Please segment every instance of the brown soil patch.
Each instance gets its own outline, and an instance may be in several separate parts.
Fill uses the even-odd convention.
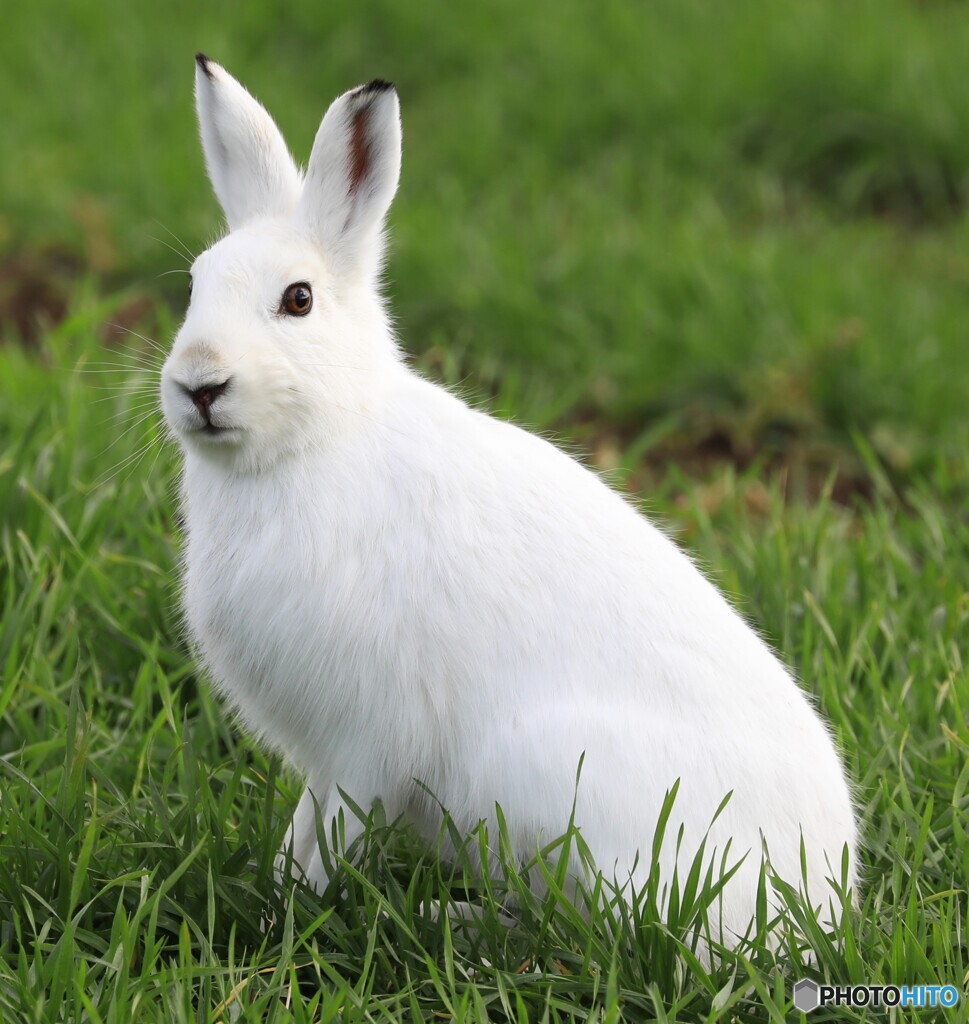
[[[76,255],[64,248],[49,247],[41,249],[23,249],[0,256],[0,339],[18,338],[29,347],[35,346],[41,333],[64,318],[67,312],[70,289],[80,272],[80,262]]]

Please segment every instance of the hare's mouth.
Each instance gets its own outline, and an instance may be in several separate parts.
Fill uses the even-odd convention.
[[[193,433],[198,437],[203,437],[208,441],[220,444],[225,444],[237,440],[241,435],[242,431],[237,427],[229,425],[219,425],[210,421],[199,426]]]

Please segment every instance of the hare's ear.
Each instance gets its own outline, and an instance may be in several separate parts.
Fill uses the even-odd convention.
[[[346,93],[333,102],[323,119],[314,143],[299,208],[299,216],[306,222],[337,273],[372,275],[379,269],[382,253],[382,225],[398,185],[401,156],[401,134],[398,97],[392,84],[377,80]]]
[[[256,217],[290,214],[295,209],[301,190],[301,176],[277,127],[267,112],[240,84],[219,65],[199,53],[196,57],[196,101],[202,142],[208,174],[231,230]]]

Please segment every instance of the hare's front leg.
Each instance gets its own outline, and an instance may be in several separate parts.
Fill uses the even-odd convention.
[[[343,825],[340,831],[341,853],[354,842],[363,831],[364,825],[344,801],[336,786],[326,787],[308,784],[300,799],[275,862],[277,880],[285,882],[288,853],[292,849],[292,877],[305,880],[316,892],[322,892],[329,880],[319,846],[317,826],[318,816],[323,828],[323,835],[326,842],[331,845],[334,832],[334,823],[342,816]]]

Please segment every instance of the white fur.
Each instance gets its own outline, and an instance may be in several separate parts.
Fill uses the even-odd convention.
[[[271,216],[291,213],[300,197],[302,185],[300,173],[271,117],[236,80],[215,63],[200,57],[196,67],[196,99],[203,149],[209,176],[226,216],[230,229],[234,229],[253,216]],[[250,173],[239,175],[235,169],[246,165]]]
[[[304,771],[308,785],[289,832],[296,859],[316,886],[326,881],[316,840],[314,795],[327,823],[342,809],[338,787],[365,808],[380,797],[390,818],[401,815],[435,836],[440,817],[423,784],[467,831],[503,809],[516,850],[524,859],[565,830],[573,804],[577,763],[584,754],[575,819],[601,870],[643,883],[656,819],[669,786],[682,780],[661,861],[667,881],[673,873],[677,828],[685,829],[680,869],[689,862],[727,791],[734,796],[710,833],[708,849],[748,858],[724,892],[723,917],[727,931],[743,931],[752,917],[763,839],[777,873],[797,885],[803,834],[811,902],[828,904],[846,843],[855,865],[855,825],[845,776],[830,736],[810,703],[774,655],[678,548],[595,475],[543,439],[471,409],[447,391],[419,377],[401,360],[372,279],[381,257],[381,226],[397,184],[401,138],[395,92],[358,89],[336,100],[323,120],[298,201],[291,159],[268,115],[225,71],[210,62],[198,81],[199,114],[209,170],[233,231],[196,260],[194,296],[163,373],[164,411],[184,450],[185,599],[188,621],[217,689],[252,729]],[[212,406],[212,423],[232,429],[210,436],[186,391],[229,378],[232,385]],[[354,190],[348,127],[364,102],[374,107],[364,120],[368,166]],[[280,295],[298,280],[313,284],[314,310],[302,319],[278,314]]]

